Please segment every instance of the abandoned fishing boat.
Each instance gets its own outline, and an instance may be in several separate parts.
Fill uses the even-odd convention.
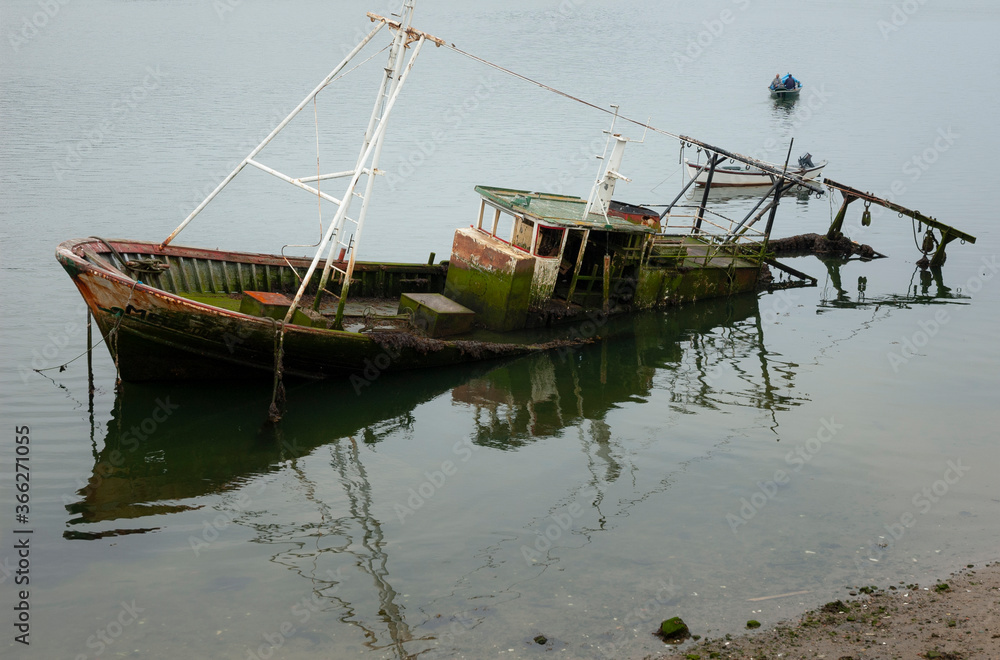
[[[357,259],[387,121],[425,43],[457,48],[410,26],[414,0],[405,0],[399,21],[369,14],[375,28],[162,242],[90,237],[60,243],[55,254],[84,298],[124,381],[274,377],[276,393],[281,375],[317,378],[348,374],[359,389],[383,372],[432,367],[527,353],[585,341],[599,334],[604,319],[635,310],[753,291],[770,281],[768,265],[789,275],[788,285],[812,285],[817,280],[770,259],[767,246],[781,194],[796,186],[821,194],[823,189],[803,177],[726,150],[614,115],[601,171],[588,198],[478,185],[478,216],[473,206],[455,233],[448,260],[434,263],[377,263]],[[173,239],[248,165],[334,204],[336,209],[312,258],[174,246]],[[293,178],[262,163],[259,155],[276,134],[316,98],[383,27],[395,33],[359,154],[349,171]],[[694,179],[661,211],[612,201],[628,139],[613,130],[619,118],[698,147],[710,156],[702,203],[688,208],[677,204]],[[741,222],[725,218],[706,207],[717,165],[731,158],[763,172],[773,185]],[[349,181],[340,200],[318,189],[317,181],[341,178]],[[766,217],[763,231],[753,226]]]
[[[332,260],[327,267],[338,276],[339,296],[328,291],[315,259],[211,250],[144,241],[88,238],[60,243],[56,255],[88,304],[125,381],[236,378],[274,373],[276,346],[281,343],[282,369],[286,375],[319,378],[351,372],[373,376],[383,371],[432,367],[544,350],[587,339],[570,321],[600,324],[609,315],[756,290],[766,258],[766,242],[760,232],[735,230],[727,241],[708,231],[715,225],[705,212],[667,214],[610,200],[616,178],[611,169],[590,201],[577,197],[481,186],[477,223],[456,230],[449,261],[409,264]],[[610,165],[618,167],[626,140],[618,137]],[[690,223],[674,233],[663,233],[670,219]],[[551,327],[543,341],[524,331]],[[785,268],[806,285],[812,279]]]
[[[779,79],[774,80],[769,86],[769,90],[772,98],[779,99],[789,99],[796,98],[799,94],[803,86],[801,82],[789,73]]]
[[[717,166],[711,184],[716,187],[757,186],[769,186],[773,183],[771,173],[749,164],[740,163],[739,165],[729,165]],[[827,165],[827,161],[821,161],[817,164],[813,162],[811,154],[807,153],[798,159],[798,167],[790,170],[789,173],[806,180],[816,179]],[[708,181],[709,165],[705,164],[693,163],[686,159],[684,160],[690,178],[695,180],[696,185],[705,186]],[[781,166],[772,164],[772,167],[781,169]]]

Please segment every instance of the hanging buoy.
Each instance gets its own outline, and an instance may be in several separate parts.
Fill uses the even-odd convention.
[[[870,206],[871,202],[866,200],[861,222],[862,226],[866,227],[871,225],[871,217]]]
[[[932,230],[928,229],[924,236],[923,242],[921,250],[925,255],[931,253],[936,248],[937,242]]]

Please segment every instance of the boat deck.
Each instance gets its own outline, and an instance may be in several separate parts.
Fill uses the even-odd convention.
[[[656,239],[650,261],[663,265],[672,260],[677,267],[687,269],[707,268],[718,269],[747,268],[760,268],[758,264],[740,252],[744,246],[729,244],[722,245],[706,243],[703,239],[685,234],[684,236],[661,236]]]
[[[399,300],[382,298],[349,299],[345,304],[343,324],[346,331],[355,331],[375,327],[381,330],[386,330],[394,328],[400,329],[406,326],[406,317],[398,314]],[[240,313],[243,297],[241,293],[184,292],[177,295],[192,301]],[[331,296],[323,298],[318,311],[327,321],[332,322],[337,312],[337,299]],[[304,296],[301,307],[310,309],[313,302],[313,296]]]
[[[759,268],[759,265],[747,259],[723,252],[719,252],[716,246],[700,244],[686,246],[689,257],[683,261],[683,266],[690,268],[720,268],[725,269],[734,268]]]

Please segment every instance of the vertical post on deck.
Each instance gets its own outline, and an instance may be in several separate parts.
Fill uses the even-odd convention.
[[[610,291],[611,269],[611,254],[605,254],[604,259],[603,286],[603,309],[605,313],[609,313],[610,301]]]
[[[589,237],[590,229],[584,229],[580,246],[577,256],[566,300],[567,305],[571,304],[577,286],[579,274]]]
[[[762,252],[766,252],[768,242],[776,213],[784,187],[781,180],[776,182],[774,197],[766,226],[764,232],[764,236],[762,246]],[[787,172],[788,162],[794,141],[794,137],[790,142],[783,170],[783,174]]]
[[[700,232],[703,218],[706,211],[709,194],[716,167],[718,163],[725,158],[716,154],[712,154],[709,159],[709,168],[708,177],[705,184],[705,189],[694,228],[695,233]]]

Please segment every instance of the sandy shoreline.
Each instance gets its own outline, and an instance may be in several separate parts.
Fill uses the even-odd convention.
[[[899,585],[885,589],[866,587],[851,592],[851,596],[830,603],[767,629],[729,638],[690,641],[654,657],[706,660],[713,658],[788,658],[826,658],[831,660],[918,658],[946,660],[1000,659],[1000,562],[963,568],[935,584]]]

